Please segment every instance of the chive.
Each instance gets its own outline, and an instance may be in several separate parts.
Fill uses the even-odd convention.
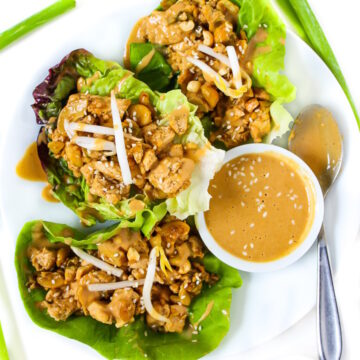
[[[0,33],[0,50],[6,47],[13,42],[24,35],[30,32],[36,28],[48,22],[54,18],[75,7],[76,3],[75,0],[58,0],[58,1],[46,8],[28,18],[17,24],[11,28]]]
[[[0,324],[0,360],[9,360],[9,356],[7,350],[5,341],[1,325],[1,322]]]
[[[306,34],[298,17],[288,0],[276,0],[276,3],[281,11],[285,16],[299,37],[303,40],[309,45],[311,46],[310,41]]]
[[[341,71],[340,67],[334,54],[319,23],[318,22],[307,0],[275,0],[289,21],[294,26],[294,30],[298,32],[299,36],[303,38],[303,34],[305,33],[308,40],[305,40],[317,53],[327,65],[337,79],[345,94],[349,102],[360,129],[360,118],[345,79]],[[301,25],[302,30],[299,31],[299,25]]]

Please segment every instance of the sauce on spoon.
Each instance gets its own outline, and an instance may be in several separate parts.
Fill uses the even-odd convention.
[[[312,105],[301,112],[296,119],[289,138],[289,150],[296,154],[308,164],[318,179],[324,194],[336,176],[340,166],[342,157],[342,139],[337,124],[330,111],[325,108],[318,105]]]

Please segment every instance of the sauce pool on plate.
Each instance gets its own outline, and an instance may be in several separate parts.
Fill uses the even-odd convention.
[[[205,221],[208,229],[215,240],[220,246],[233,255],[242,259],[255,262],[264,262],[276,260],[289,254],[305,239],[312,225],[314,218],[314,207],[315,203],[314,192],[310,183],[302,173],[299,165],[289,158],[273,152],[265,152],[242,155],[226,163],[210,183],[209,191],[212,196],[210,203],[210,210],[205,213]]]
[[[25,180],[32,181],[47,182],[47,177],[45,172],[42,167],[38,154],[37,147],[37,143],[33,141],[26,150],[22,159],[18,163],[16,167],[16,174],[21,178]],[[59,202],[59,200],[55,198],[52,192],[52,188],[50,184],[47,184],[42,191],[42,195],[43,199],[49,202]]]

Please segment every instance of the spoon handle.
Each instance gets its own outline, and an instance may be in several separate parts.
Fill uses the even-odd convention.
[[[340,320],[333,283],[332,276],[324,230],[322,225],[318,238],[318,278],[317,311],[318,342],[320,359],[323,360],[338,360],[341,358],[342,348],[342,340]]]

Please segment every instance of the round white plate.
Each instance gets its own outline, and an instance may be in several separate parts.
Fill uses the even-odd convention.
[[[1,101],[0,114],[1,121],[9,124],[2,151],[0,185],[2,215],[7,233],[6,239],[1,239],[0,258],[8,294],[20,337],[9,337],[9,345],[12,358],[22,360],[27,358],[48,359],[73,359],[77,358],[98,359],[99,355],[87,346],[41,329],[33,324],[25,312],[18,293],[16,275],[13,262],[16,237],[25,221],[36,219],[43,219],[80,226],[79,222],[72,212],[60,204],[47,203],[40,198],[43,184],[23,181],[16,176],[15,167],[28,145],[35,140],[38,130],[31,107],[33,89],[47,74],[47,70],[73,49],[84,47],[100,58],[121,60],[126,40],[132,26],[138,18],[148,13],[158,4],[159,0],[135,0],[129,1],[109,0],[105,2],[92,1],[39,30],[2,54],[0,60],[1,78],[0,97]],[[355,120],[343,92],[328,69],[312,50],[294,35],[289,33],[286,44],[286,73],[298,90],[297,99],[288,108],[294,116],[305,106],[312,103],[318,103],[328,107],[338,120],[344,139],[344,165],[338,181],[326,199],[325,226],[335,272],[345,248],[355,237],[359,222],[360,204],[360,190],[357,169],[358,143],[359,137]],[[244,286],[234,293],[231,315],[231,330],[218,349],[208,357],[217,358],[236,354],[272,338],[288,328],[304,316],[315,305],[316,275],[316,250],[314,246],[301,260],[284,270],[265,274],[242,274]]]

